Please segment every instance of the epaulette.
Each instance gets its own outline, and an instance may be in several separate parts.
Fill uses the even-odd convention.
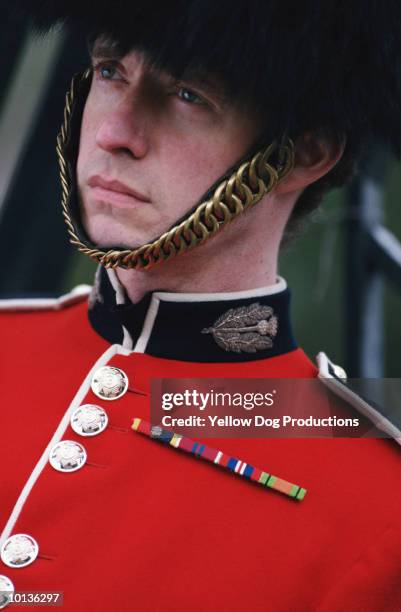
[[[316,357],[317,365],[319,370],[318,377],[332,392],[348,403],[371,422],[376,428],[395,440],[401,446],[401,433],[399,416],[388,412],[375,401],[369,399],[360,393],[351,388],[351,384],[343,368],[333,363],[324,352],[320,352]]]
[[[75,287],[68,293],[56,298],[46,298],[48,297],[6,299],[0,300],[0,311],[17,312],[21,312],[53,310],[60,310],[83,300],[87,298],[92,288],[90,285],[82,284]]]

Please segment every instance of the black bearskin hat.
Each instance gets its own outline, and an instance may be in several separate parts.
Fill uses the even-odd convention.
[[[397,155],[401,155],[401,0],[391,0],[269,0],[167,0],[160,2],[145,0],[99,0],[95,1],[17,0],[18,9],[28,12],[39,30],[45,31],[59,21],[81,25],[91,40],[100,33],[107,34],[118,43],[122,53],[135,47],[145,50],[157,64],[178,76],[188,69],[205,70],[221,75],[227,88],[233,95],[250,97],[265,110],[274,138],[285,132],[293,138],[308,130],[322,130],[337,136],[347,134],[348,143],[359,143],[370,135],[390,144]]]

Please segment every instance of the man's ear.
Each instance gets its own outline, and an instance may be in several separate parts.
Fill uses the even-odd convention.
[[[345,148],[346,140],[345,136],[340,139],[325,137],[310,132],[306,132],[295,141],[295,163],[294,168],[279,184],[274,191],[278,194],[287,194],[294,191],[302,190],[312,183],[315,182],[330,171],[342,157]]]

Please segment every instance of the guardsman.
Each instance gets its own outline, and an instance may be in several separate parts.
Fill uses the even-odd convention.
[[[26,2],[42,31],[61,20],[87,28],[91,67],[73,79],[57,144],[62,186],[62,209],[72,244],[100,264],[93,288],[80,287],[60,299],[6,300],[1,303],[2,370],[0,468],[0,608],[13,599],[39,605],[47,594],[62,593],[64,611],[195,610],[345,611],[349,609],[371,612],[401,609],[401,508],[399,428],[348,388],[343,371],[322,352],[314,364],[297,344],[291,328],[288,287],[277,271],[279,248],[328,191],[349,179],[365,143],[372,136],[383,138],[399,153],[401,141],[401,10],[399,2],[367,0],[293,3],[281,0],[214,1],[178,0],[155,4],[137,0],[91,2]],[[360,411],[386,433],[387,438],[255,438],[193,439],[166,431],[150,418],[151,379],[320,379],[358,415]]]

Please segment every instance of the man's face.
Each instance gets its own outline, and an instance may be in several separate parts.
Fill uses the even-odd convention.
[[[254,144],[261,130],[261,122],[255,118],[255,113],[246,112],[226,99],[218,82],[188,79],[178,82],[168,74],[155,70],[148,65],[140,52],[134,50],[121,58],[107,52],[98,43],[93,52],[94,75],[83,115],[77,171],[83,223],[89,238],[97,244],[106,247],[118,245],[134,248],[150,241],[169,229],[175,222],[192,208],[212,184]]]

